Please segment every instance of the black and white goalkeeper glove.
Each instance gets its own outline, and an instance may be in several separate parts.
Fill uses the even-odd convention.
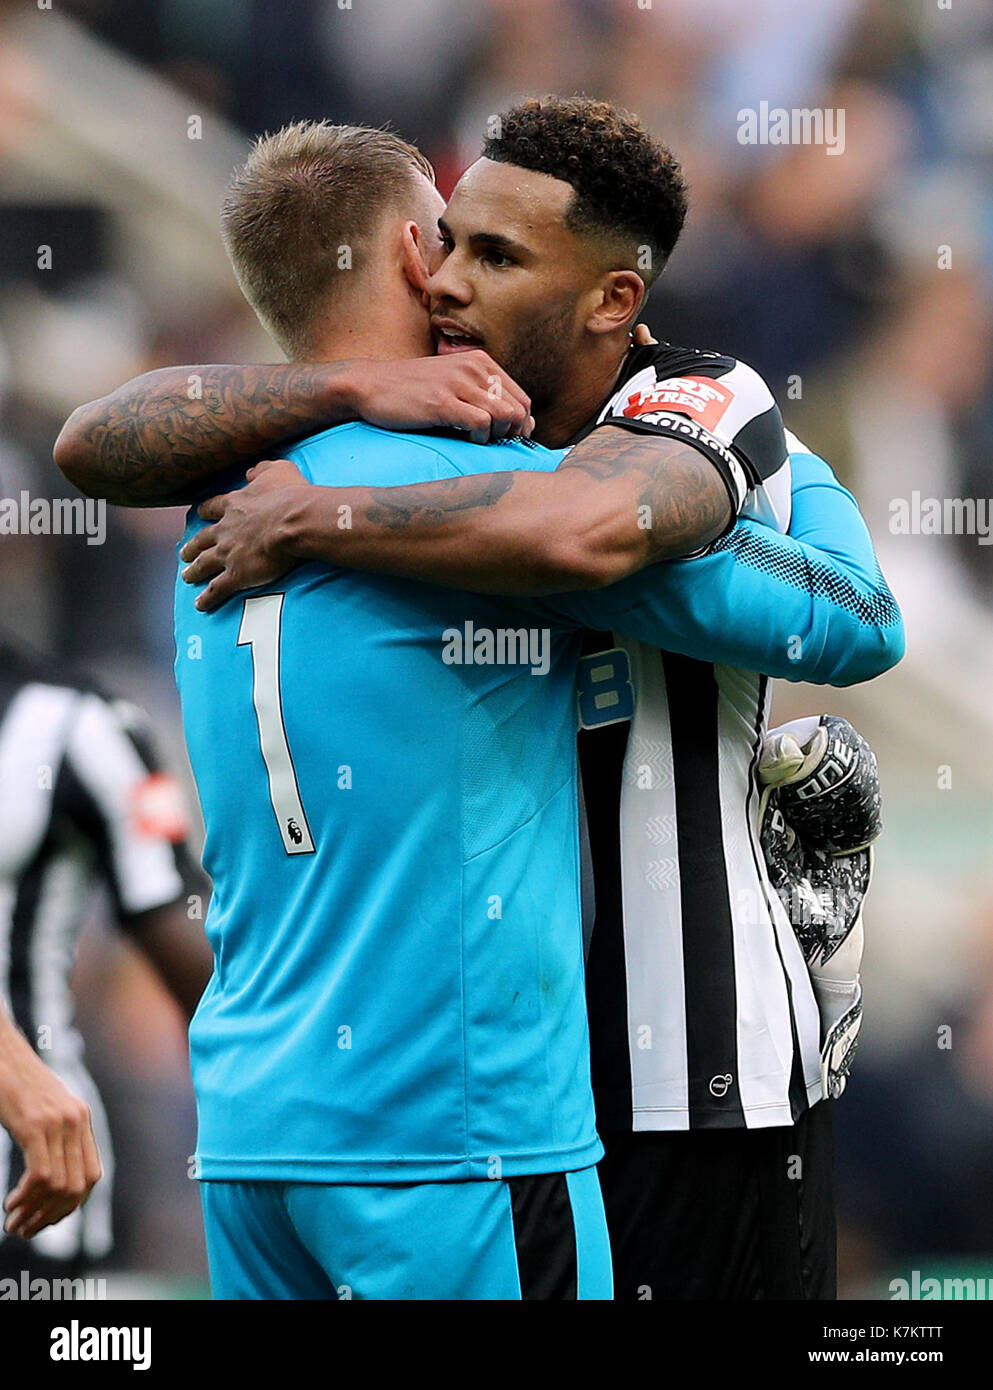
[[[821,1071],[825,1097],[837,1098],[844,1090],[857,1047],[862,1018],[861,964],[864,946],[862,906],[872,878],[872,844],[882,830],[878,768],[871,748],[846,719],[825,715],[790,722],[769,732],[761,750],[758,772],[762,793],[759,814],[760,838],[771,882],[784,905],[807,961],[821,1017]]]

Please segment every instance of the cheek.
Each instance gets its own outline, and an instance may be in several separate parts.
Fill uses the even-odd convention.
[[[424,255],[428,276],[432,277],[436,275],[446,259],[446,253],[444,247],[439,241],[425,247]],[[432,288],[429,283],[427,292],[431,293]]]
[[[526,330],[552,344],[556,348],[568,349],[578,336],[577,325],[579,313],[579,303],[573,290],[551,289],[536,302],[532,301],[530,313],[520,319]]]
[[[510,278],[501,279],[491,276],[488,283],[480,288],[477,298],[480,315],[485,317],[492,331],[499,334],[504,340],[517,338],[528,331],[540,311],[538,307],[541,301],[532,284]]]

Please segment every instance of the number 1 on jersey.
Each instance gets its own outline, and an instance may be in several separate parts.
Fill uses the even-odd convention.
[[[286,854],[293,855],[314,853],[314,845],[302,804],[283,719],[280,684],[280,654],[281,614],[285,594],[245,598],[237,645],[251,647],[253,664],[253,700],[258,726],[260,747],[268,778],[270,798]]]

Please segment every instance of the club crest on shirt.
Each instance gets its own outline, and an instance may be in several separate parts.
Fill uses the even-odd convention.
[[[688,375],[659,381],[647,389],[631,395],[621,413],[626,418],[637,418],[661,411],[672,411],[689,415],[707,429],[712,430],[724,414],[734,397],[733,391],[708,377]]]

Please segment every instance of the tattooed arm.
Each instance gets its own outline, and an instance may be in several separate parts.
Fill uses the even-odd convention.
[[[530,403],[525,393],[482,350],[455,356],[395,361],[356,361],[322,364],[175,367],[150,372],[127,383],[105,397],[78,408],[64,425],[54,448],[55,461],[67,479],[87,495],[127,506],[166,506],[193,501],[213,476],[235,465],[246,464],[321,429],[356,418],[397,431],[443,427],[465,430],[476,443],[531,432]]]
[[[251,472],[249,487],[204,504],[200,516],[218,523],[193,536],[182,553],[190,565],[184,575],[192,584],[212,580],[197,602],[208,611],[242,589],[270,582],[300,560],[316,560],[481,592],[536,595],[609,585],[659,560],[691,554],[724,532],[732,516],[727,487],[711,462],[693,447],[675,440],[606,426],[593,431],[553,472],[527,471],[473,475],[400,487],[311,487],[288,461],[264,464]]]
[[[349,403],[347,363],[330,366],[186,366],[153,371],[128,382],[109,395],[79,407],[67,420],[54,447],[54,459],[66,477],[87,495],[123,505],[157,506],[192,500],[213,475],[239,462],[251,462],[262,451],[331,423],[353,417]]]

